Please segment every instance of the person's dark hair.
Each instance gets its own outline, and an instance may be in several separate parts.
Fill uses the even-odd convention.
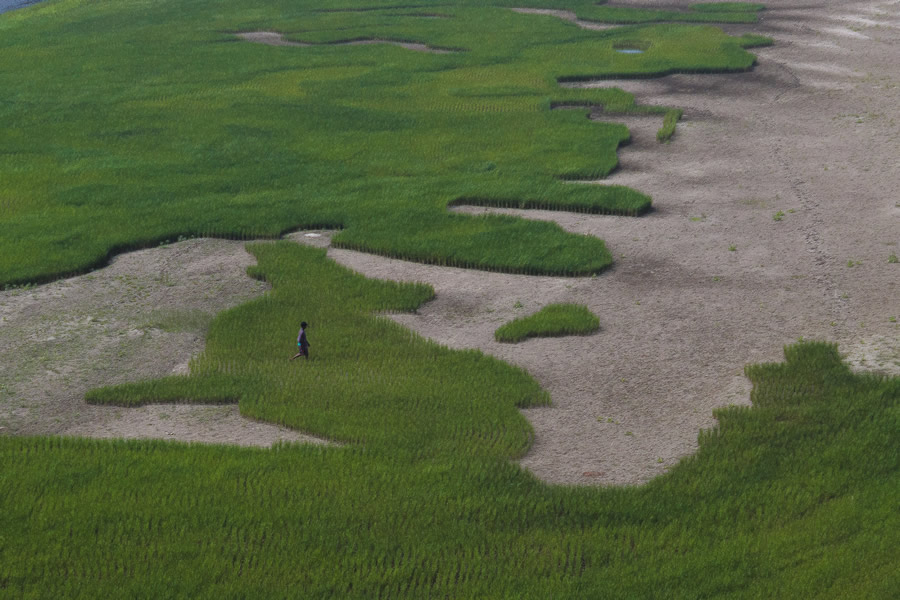
[[[305,329],[308,325],[307,322],[303,321],[305,322],[301,322],[301,328]]]

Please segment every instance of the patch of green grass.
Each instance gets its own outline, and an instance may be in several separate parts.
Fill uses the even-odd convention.
[[[888,258],[888,263],[895,264],[897,264],[900,260],[896,254],[892,253]]]
[[[341,228],[334,245],[424,262],[521,273],[581,274],[602,272],[613,260],[599,239],[568,234],[556,225],[506,217],[476,217],[447,213],[449,204],[469,203],[638,216],[651,208],[648,196],[625,187],[568,185],[565,180],[603,178],[616,167],[616,148],[629,137],[624,125],[587,121],[581,111],[553,111],[553,104],[601,105],[613,112],[666,112],[664,107],[635,107],[633,96],[618,89],[568,89],[558,82],[601,77],[653,77],[676,72],[730,72],[746,70],[755,62],[745,39],[730,37],[714,26],[654,24],[587,32],[559,19],[511,12],[519,2],[459,0],[439,6],[444,18],[420,18],[436,7],[424,1],[406,8],[373,0],[340,3],[308,0],[160,2],[73,0],[43,3],[0,18],[0,117],[3,145],[0,162],[0,285],[45,281],[103,264],[111,254],[189,236],[240,238],[276,237],[294,228]],[[234,32],[278,30],[291,40],[321,44],[309,47],[274,47],[238,40]],[[332,42],[371,38],[417,42],[458,52],[434,55],[389,45],[339,45]],[[612,46],[620,40],[640,40],[649,49],[637,57],[616,53]],[[690,12],[701,20],[745,18],[753,12]],[[638,20],[654,20],[654,11],[623,9]],[[579,0],[564,6],[592,11],[593,4]]]
[[[248,270],[252,276],[271,282],[273,289],[260,298],[219,314],[209,328],[205,352],[190,363],[191,377],[176,377],[89,391],[88,402],[133,406],[158,400],[181,401],[193,398],[215,403],[240,400],[242,414],[333,437],[363,443],[375,436],[387,436],[390,424],[397,422],[409,407],[402,403],[389,410],[380,404],[385,395],[407,394],[424,414],[438,415],[451,408],[437,408],[429,404],[454,385],[488,386],[492,394],[499,393],[490,380],[503,381],[524,404],[547,403],[546,394],[520,370],[476,352],[454,352],[418,338],[386,318],[372,318],[371,313],[411,311],[434,296],[431,286],[367,280],[325,258],[325,251],[286,242],[252,244],[248,247],[260,263]],[[301,320],[310,323],[311,360],[301,363],[286,360],[293,354],[295,336]],[[305,405],[330,406],[332,416],[355,406],[358,414],[352,418],[341,417],[326,426],[323,417],[305,409]],[[510,444],[527,444],[527,435],[519,439],[515,433]],[[435,368],[447,375],[436,378]],[[302,387],[302,399],[295,393]],[[427,444],[419,449],[427,453]]]
[[[572,335],[584,335],[599,330],[599,318],[583,305],[561,303],[548,305],[532,315],[515,319],[497,329],[494,334],[496,340],[502,342],[519,342],[531,337],[550,337]]]
[[[190,376],[96,390],[90,400],[131,405],[159,400],[236,401],[246,416],[287,425],[341,442],[342,446],[277,445],[271,450],[152,441],[0,436],[0,588],[8,597],[309,598],[652,598],[703,598],[890,597],[898,584],[900,457],[897,452],[900,379],[851,374],[831,344],[805,343],[786,348],[786,363],[748,367],[754,407],[735,406],[716,411],[718,426],[700,434],[699,451],[643,487],[583,488],[545,485],[511,461],[528,449],[533,431],[516,408],[547,403],[547,396],[525,372],[473,351],[452,351],[425,340],[372,311],[412,310],[433,294],[427,286],[367,280],[327,260],[323,251],[282,242],[251,247],[259,262],[253,273],[272,282],[272,292],[215,318],[205,353],[192,365]],[[296,326],[301,319],[310,321],[311,361],[290,363]]]
[[[673,136],[678,122],[682,118],[683,112],[681,109],[673,109],[666,112],[664,119],[663,125],[657,133],[657,140],[662,143],[670,141],[671,137]]]
[[[747,33],[739,37],[740,43],[743,48],[747,49],[770,46],[774,43],[772,39],[768,37],[754,34]]]

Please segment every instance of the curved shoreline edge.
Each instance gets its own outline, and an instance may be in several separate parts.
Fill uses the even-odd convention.
[[[0,14],[24,8],[41,2],[44,0],[0,0]]]

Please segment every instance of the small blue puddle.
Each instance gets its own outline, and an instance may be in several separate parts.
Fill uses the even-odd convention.
[[[40,0],[0,0],[0,13],[8,12],[17,9],[23,8],[32,4],[37,4]]]
[[[620,49],[615,49],[616,52],[624,54],[640,54],[644,52],[644,50],[632,48],[624,48]]]

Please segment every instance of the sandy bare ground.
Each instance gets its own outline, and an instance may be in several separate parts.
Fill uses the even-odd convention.
[[[685,108],[685,116],[671,145],[655,142],[658,119],[630,119],[634,142],[621,151],[621,168],[604,182],[629,185],[653,195],[656,211],[642,218],[603,217],[540,211],[498,211],[557,221],[568,230],[604,238],[618,259],[614,269],[597,278],[570,279],[496,274],[420,265],[337,249],[328,251],[331,257],[369,276],[426,281],[435,286],[437,298],[415,314],[394,318],[424,335],[456,348],[476,347],[528,369],[551,393],[555,406],[524,411],[536,429],[536,443],[521,463],[546,481],[581,484],[632,484],[646,481],[695,450],[698,430],[715,425],[711,410],[731,403],[748,404],[749,383],[741,374],[746,363],[782,360],[781,347],[802,337],[839,341],[854,366],[900,373],[900,313],[900,265],[888,262],[900,243],[900,125],[894,121],[900,93],[900,1],[829,3],[789,1],[771,2],[759,25],[729,27],[730,33],[757,32],[775,37],[775,47],[758,50],[759,66],[751,73],[715,76],[673,76],[657,80],[612,82],[635,94],[639,102]],[[242,275],[250,257],[233,243],[197,240],[121,256],[107,270],[30,290],[0,293],[0,433],[67,433],[221,440],[229,431],[245,442],[265,444],[293,432],[247,433],[248,423],[217,407],[154,407],[136,410],[89,407],[81,399],[86,389],[98,385],[167,374],[183,368],[202,343],[202,317],[261,292],[260,285]],[[585,303],[601,318],[601,330],[593,336],[531,340],[515,345],[494,343],[493,330],[510,319],[562,301]],[[194,258],[163,259],[184,246],[209,268],[191,268]],[[327,247],[328,233],[313,238],[302,233],[291,236],[301,242]],[[139,293],[128,288],[131,276],[140,280]]]
[[[156,438],[203,442],[266,446],[276,441],[320,441],[288,429],[240,417],[237,406],[157,405],[129,409],[86,405],[83,394],[93,387],[187,372],[190,357],[202,350],[204,329],[215,313],[263,293],[268,286],[246,276],[246,267],[255,261],[238,242],[203,239],[120,255],[110,266],[90,274],[24,290],[0,292],[0,434],[55,434],[103,437]]]

